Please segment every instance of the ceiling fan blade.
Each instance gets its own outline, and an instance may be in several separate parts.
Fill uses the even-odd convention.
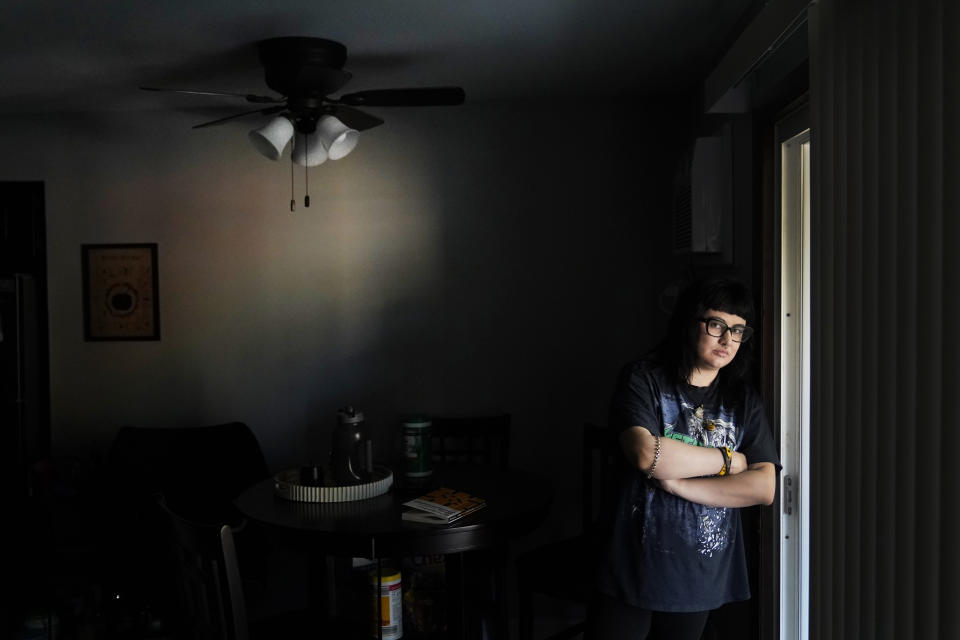
[[[162,88],[141,86],[140,89],[148,91],[165,92],[171,92],[187,94],[236,97],[244,98],[247,101],[252,103],[269,104],[281,103],[285,101],[283,98],[276,98],[268,96],[262,96],[251,94],[244,94],[216,91],[204,91]]]
[[[228,116],[196,125],[192,127],[194,129],[207,127],[217,125],[230,120],[253,114],[261,114],[265,115],[279,112],[285,109],[286,105],[281,105],[262,109],[258,109],[239,113]]]
[[[383,120],[359,110],[345,105],[337,105],[329,108],[330,112],[348,126],[358,131],[362,131],[383,124]]]
[[[344,95],[334,102],[354,106],[422,106],[445,105],[458,105],[463,103],[465,99],[465,91],[459,87],[426,87],[422,88],[390,89],[362,91]]]

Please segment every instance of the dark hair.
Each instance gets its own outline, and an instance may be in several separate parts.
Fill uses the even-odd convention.
[[[753,324],[755,315],[753,299],[747,287],[737,280],[727,277],[709,277],[695,281],[686,287],[678,296],[669,322],[667,335],[656,349],[656,357],[669,376],[673,376],[676,383],[686,383],[696,364],[696,346],[700,330],[700,319],[711,309],[743,317],[749,326]],[[722,395],[726,398],[738,397],[745,382],[750,380],[755,339],[740,344],[736,357],[718,373],[718,381]]]

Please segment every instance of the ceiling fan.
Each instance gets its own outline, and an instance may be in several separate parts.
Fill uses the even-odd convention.
[[[334,116],[353,129],[360,131],[382,124],[383,120],[359,110],[358,106],[381,107],[405,106],[458,105],[464,103],[465,93],[461,87],[433,87],[368,90],[331,97],[352,78],[352,73],[342,70],[348,56],[345,45],[331,40],[309,37],[279,37],[259,41],[258,46],[259,59],[265,70],[265,80],[268,87],[281,96],[277,97],[252,94],[144,87],[140,89],[202,95],[226,96],[240,98],[251,104],[267,105],[196,125],[192,128],[208,127],[253,114],[282,114],[292,122],[297,132],[307,134],[313,133],[320,118],[325,115]]]
[[[294,139],[291,163],[307,167],[316,166],[329,159],[336,160],[345,156],[355,147],[360,131],[380,125],[384,121],[357,108],[364,106],[373,107],[459,105],[465,101],[465,93],[461,87],[431,87],[366,90],[333,97],[353,76],[342,69],[347,59],[347,49],[343,44],[327,39],[307,37],[278,37],[260,41],[257,45],[260,61],[264,68],[266,85],[280,96],[151,87],[141,86],[142,90],[239,98],[258,107],[196,125],[192,128],[209,127],[247,116],[276,114],[267,125],[249,132],[250,140],[260,153],[273,160],[279,159],[290,140]],[[305,206],[309,206],[309,194],[305,198]],[[291,212],[295,204],[291,198]]]

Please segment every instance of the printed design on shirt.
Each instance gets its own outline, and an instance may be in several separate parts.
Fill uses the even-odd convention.
[[[699,446],[720,447],[727,446],[734,448],[738,445],[737,428],[733,421],[735,416],[722,405],[715,407],[703,407],[695,406],[684,399],[663,394],[661,405],[663,409],[665,426],[664,436],[689,444]]]
[[[727,447],[736,448],[738,436],[733,414],[722,406],[695,406],[683,398],[664,393],[661,398],[665,428],[663,436],[696,446]],[[695,519],[689,518],[689,513],[684,517],[679,517],[673,526],[685,543],[695,545],[701,555],[708,557],[727,548],[734,530],[731,517],[735,515],[730,508],[711,507],[681,500],[695,513]],[[718,454],[718,471],[722,462]]]
[[[720,508],[706,507],[700,518],[699,526],[697,530],[698,550],[703,556],[712,557],[714,552],[720,552],[729,545],[731,531],[728,520],[728,508]]]

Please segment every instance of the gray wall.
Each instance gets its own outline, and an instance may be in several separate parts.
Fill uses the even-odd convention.
[[[295,174],[298,211],[290,214],[290,164],[265,160],[247,144],[244,124],[190,131],[197,119],[172,111],[113,113],[109,119],[57,116],[5,121],[0,127],[7,151],[0,160],[0,180],[45,180],[48,242],[52,424],[53,445],[60,451],[103,451],[120,425],[185,426],[240,420],[252,426],[274,471],[324,456],[337,409],[351,402],[364,410],[385,454],[403,413],[505,410],[514,416],[513,465],[554,475],[562,504],[577,504],[579,427],[585,420],[602,421],[617,367],[657,340],[666,321],[656,302],[663,286],[681,276],[681,263],[670,255],[670,206],[674,160],[685,125],[677,108],[632,104],[605,107],[602,119],[591,119],[578,105],[467,105],[463,107],[379,110],[387,124],[364,133],[353,155],[310,171],[311,207],[303,209],[303,170]],[[158,242],[162,341],[85,343],[82,330],[80,247],[82,243]],[[578,515],[559,512],[556,529],[575,529]]]

